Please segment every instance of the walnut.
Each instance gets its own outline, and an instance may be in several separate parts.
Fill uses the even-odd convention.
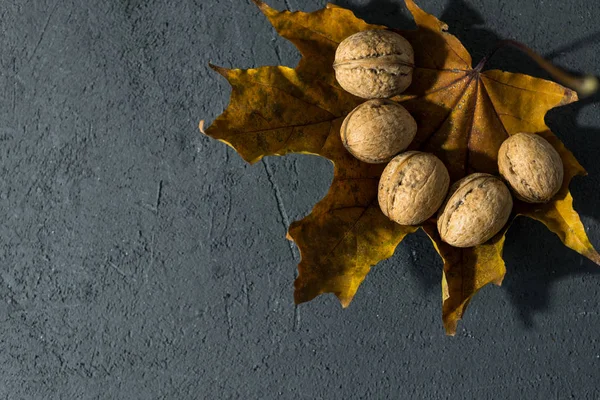
[[[451,187],[446,202],[440,209],[438,215],[437,228],[442,240],[455,247],[471,247],[484,243],[498,233],[507,222],[511,213],[513,203],[510,191],[501,180],[491,175],[482,173],[474,173],[458,181]]]
[[[514,191],[517,198],[532,203],[541,203],[549,201],[561,188],[564,174],[562,161],[560,156],[551,144],[542,137],[536,134],[524,133],[517,133],[505,140],[499,150],[498,159],[499,171],[508,182]]]
[[[385,168],[380,179],[378,195],[378,199],[381,210],[387,217],[401,225],[416,225],[430,218],[442,204],[449,187],[449,174],[443,163],[433,154],[414,151],[410,151],[401,154],[394,158]]]
[[[344,89],[352,94],[362,98],[370,99],[375,98],[388,98],[400,94],[411,84],[414,61],[414,55],[413,48],[407,40],[398,34],[385,30],[373,30],[356,33],[347,38],[340,43],[336,51],[334,67],[337,80]]]
[[[415,136],[417,129],[416,121],[403,106],[394,101],[382,99],[375,99],[366,102],[358,106],[345,118],[340,131],[342,141],[347,150],[359,160],[369,163],[384,163],[390,161],[393,157],[407,148]]]

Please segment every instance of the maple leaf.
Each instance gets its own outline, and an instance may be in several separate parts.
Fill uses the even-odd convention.
[[[352,157],[341,143],[339,132],[343,118],[363,100],[344,91],[336,82],[333,67],[335,50],[342,40],[358,31],[388,28],[365,23],[348,10],[332,5],[312,13],[277,11],[258,0],[254,0],[280,35],[291,41],[300,50],[302,57],[296,68],[277,66],[245,70],[212,67],[229,81],[232,87],[230,105],[204,133],[233,147],[246,161],[253,163],[268,155],[284,155],[291,152],[320,155],[334,163],[334,178],[328,193],[304,219],[291,224],[287,237],[298,245],[302,256],[294,296],[296,303],[308,301],[323,293],[334,293],[344,307],[348,305],[372,266],[393,255],[395,249],[406,235],[416,231],[419,227],[397,225],[382,215],[377,202],[377,187],[383,166],[363,163]],[[522,215],[541,221],[569,247],[600,265],[600,257],[589,241],[578,215],[573,208],[568,186],[573,176],[585,174],[584,169],[545,125],[544,116],[549,109],[578,100],[576,93],[555,83],[525,75],[498,71],[482,71],[484,62],[473,68],[470,55],[457,38],[447,32],[447,26],[432,15],[425,13],[411,0],[404,0],[417,25],[417,30],[399,31],[411,43],[416,53],[412,84],[406,92],[394,99],[406,107],[418,123],[418,131],[411,148],[434,153],[445,163],[454,181],[474,171],[497,174],[497,155],[500,145],[509,135],[519,132],[534,132],[544,136],[559,151],[565,167],[564,181],[560,192],[546,205],[515,202],[515,215]],[[449,335],[455,334],[457,325],[473,295],[489,282],[500,285],[506,272],[502,252],[507,226],[486,244],[464,249],[455,248],[441,241],[432,219],[421,226],[444,261],[442,286],[444,327]]]

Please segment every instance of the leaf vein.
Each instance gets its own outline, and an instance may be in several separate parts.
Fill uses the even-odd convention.
[[[537,93],[550,96],[554,96],[559,97],[562,99],[564,97],[564,93],[548,92],[528,89],[526,88],[513,85],[500,81],[491,77],[487,75],[483,74],[483,78],[488,79],[501,85],[503,85],[519,90],[533,93]],[[484,81],[484,85],[485,87],[485,83]]]
[[[301,102],[317,108],[328,113],[329,114],[334,117],[338,117],[338,116],[329,111],[317,104],[312,103],[309,101],[293,94],[277,86],[265,84],[254,80],[254,83],[258,85],[278,90],[284,94],[296,99]]]
[[[333,254],[336,249],[350,234],[350,232],[354,231],[359,221],[363,218],[367,211],[373,204],[377,198],[376,195],[373,200],[370,201],[367,205],[362,207],[358,206],[356,207],[359,208],[364,208],[360,215],[357,218],[352,225],[353,226],[350,226],[346,232],[340,239],[331,249],[326,255],[325,257],[328,258]]]

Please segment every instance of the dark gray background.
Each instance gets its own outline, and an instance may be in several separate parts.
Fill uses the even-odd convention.
[[[284,238],[288,222],[303,217],[326,192],[332,175],[328,161],[308,156],[273,157],[249,167],[229,147],[198,134],[198,120],[212,121],[228,104],[229,88],[225,80],[207,68],[207,63],[244,68],[273,64],[294,65],[299,58],[291,45],[278,36],[250,0],[128,0],[3,0],[0,7],[0,396],[9,399],[39,399],[344,398],[594,398],[600,397],[600,277],[594,264],[562,246],[557,238],[532,220],[518,220],[509,232],[505,250],[508,272],[503,288],[487,287],[473,301],[456,337],[445,337],[441,322],[441,262],[422,232],[403,242],[393,258],[375,267],[346,311],[328,294],[295,309],[292,296],[298,253]],[[568,69],[598,73],[600,1],[420,0],[421,7],[446,21],[472,52],[475,63],[493,47],[498,37],[517,38]],[[571,188],[593,243],[600,246],[600,163],[600,117],[598,97],[552,111],[546,120],[590,172],[590,177],[575,179]],[[371,22],[406,28],[412,25],[401,0],[339,0]],[[497,54],[490,66],[545,76],[543,72],[516,51],[506,49]],[[270,0],[273,7],[312,11],[325,6],[325,0]]]

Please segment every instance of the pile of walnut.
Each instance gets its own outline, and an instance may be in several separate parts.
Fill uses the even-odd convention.
[[[340,133],[343,144],[354,157],[366,163],[388,163],[380,178],[378,200],[382,211],[387,217],[401,225],[417,225],[429,219],[437,212],[437,227],[442,240],[456,247],[469,247],[482,244],[497,234],[508,221],[513,205],[511,193],[505,183],[498,177],[483,173],[472,173],[450,186],[450,178],[444,163],[433,154],[416,151],[406,151],[416,135],[417,123],[405,108],[398,103],[387,99],[401,93],[411,85],[414,62],[414,53],[409,41],[392,31],[376,30],[357,33],[344,40],[336,51],[334,67],[337,81],[344,89],[352,94],[369,100],[355,108],[344,120]],[[498,156],[499,171],[518,199],[533,203],[547,202],[559,191],[563,180],[563,164],[556,150],[544,139],[537,134],[519,133],[508,138],[501,146]]]

